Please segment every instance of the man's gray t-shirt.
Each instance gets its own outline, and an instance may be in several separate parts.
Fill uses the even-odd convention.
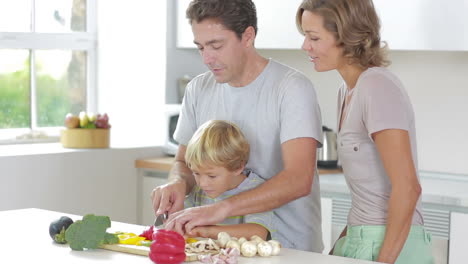
[[[187,145],[190,139],[198,127],[207,121],[215,119],[233,122],[242,130],[250,145],[250,157],[247,166],[267,180],[279,173],[284,168],[282,159],[281,144],[289,140],[303,137],[314,138],[321,143],[321,115],[314,88],[311,82],[302,73],[271,59],[264,70],[253,82],[243,87],[233,87],[226,83],[217,83],[212,73],[207,72],[196,77],[188,84],[174,137],[181,145]],[[280,242],[293,248],[317,252],[322,252],[323,248],[321,226],[321,216],[319,178],[315,172],[311,193],[274,210],[279,220],[278,227],[278,234]],[[311,160],[313,164],[317,160]]]
[[[247,170],[243,172],[247,177],[235,188],[227,191],[215,198],[210,198],[197,184],[186,197],[184,203],[185,208],[195,207],[212,204],[218,202],[245,191],[252,189],[266,181],[250,170]],[[230,217],[224,220],[220,225],[229,225],[247,223],[253,223],[258,224],[266,228],[269,232],[272,239],[278,239],[276,236],[277,230],[274,223],[279,222],[274,218],[278,217],[271,211],[266,212],[258,213],[241,216],[236,216]]]

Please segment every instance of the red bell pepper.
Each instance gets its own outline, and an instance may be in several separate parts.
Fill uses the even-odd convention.
[[[149,256],[151,260],[157,264],[176,264],[185,261],[186,256],[185,253],[185,240],[182,235],[170,230],[160,229],[153,233],[153,241],[150,247],[150,252]]]
[[[141,237],[143,237],[147,240],[152,240],[153,235],[154,231],[154,226],[150,226],[150,228],[148,229],[143,231],[142,234],[138,235]]]

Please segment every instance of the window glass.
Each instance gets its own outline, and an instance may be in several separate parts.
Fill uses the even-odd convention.
[[[36,12],[35,17],[35,32],[53,32],[58,33],[75,31],[76,32],[82,32],[86,31],[86,0],[36,0],[35,3]]]
[[[31,0],[18,0],[10,1],[0,0],[0,32],[31,32]]]
[[[29,59],[29,50],[0,50],[0,129],[5,128],[25,128],[30,127],[30,82]]]
[[[36,58],[36,76],[37,98],[37,125],[40,127],[50,127],[63,126],[64,118],[67,113],[73,113],[77,115],[86,109],[86,81],[87,55],[85,51],[40,50],[35,51]]]

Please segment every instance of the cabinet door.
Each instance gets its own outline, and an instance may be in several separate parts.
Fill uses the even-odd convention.
[[[403,0],[373,0],[381,21],[382,29],[381,33],[383,41],[387,41],[391,50],[430,50],[453,51],[468,51],[468,20],[465,16],[468,12],[468,5],[466,0],[452,0],[448,2],[433,0],[413,0],[409,1]],[[300,49],[303,41],[303,36],[298,33],[295,22],[295,14],[302,0],[254,0],[257,9],[258,25],[258,31],[255,46],[261,49]],[[177,48],[195,48],[192,31],[185,16],[186,9],[191,0],[177,0]]]
[[[323,198],[322,196],[321,200],[321,204],[322,226],[322,235],[323,239],[324,247],[323,253],[327,255],[331,248],[332,225],[332,199],[330,198]]]
[[[303,37],[296,28],[295,19],[296,12],[302,0],[254,0],[257,11],[257,19],[258,31],[255,46],[261,49],[300,49],[303,41]],[[195,48],[193,41],[193,34],[185,14],[187,8],[191,0],[178,0],[176,9],[177,17],[177,48]]]
[[[151,193],[154,188],[160,185],[166,184],[167,182],[168,173],[166,172],[153,171],[147,170],[149,171],[143,170],[142,173],[143,175],[138,176],[143,178],[141,180],[141,185],[140,187],[141,193],[139,193],[140,213],[139,211],[140,216],[138,224],[147,226],[153,224],[155,219],[154,211],[152,206]]]
[[[303,0],[254,0],[257,9],[258,31],[255,46],[261,49],[300,49],[304,39],[297,29],[296,24],[296,19],[295,19],[297,10],[302,1]]]
[[[450,51],[454,50],[463,51],[468,51],[468,19],[465,17],[468,12],[468,2],[465,0],[440,1],[436,0],[394,0],[390,1],[386,0],[373,0],[380,18],[382,27],[382,40],[387,41],[391,50],[437,50]]]

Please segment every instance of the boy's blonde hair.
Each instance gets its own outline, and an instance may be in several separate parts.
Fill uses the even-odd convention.
[[[195,169],[206,166],[220,166],[225,168],[230,171],[234,171],[240,168],[246,164],[248,160],[250,151],[248,142],[239,128],[234,124],[226,121],[216,120],[210,120],[199,127],[189,142],[186,150],[185,159],[186,163],[190,169]]]

